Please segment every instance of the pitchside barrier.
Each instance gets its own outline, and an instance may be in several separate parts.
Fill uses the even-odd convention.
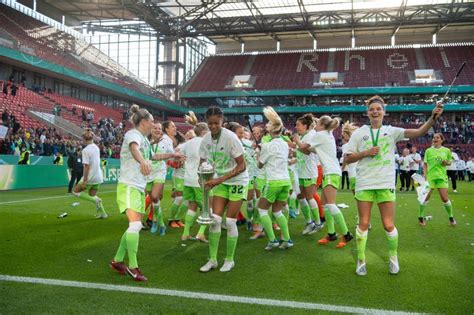
[[[28,189],[52,187],[67,186],[69,182],[71,174],[67,166],[67,157],[64,158],[64,165],[53,165],[53,157],[31,156],[29,165],[17,165],[19,157],[10,155],[0,155],[0,190]],[[107,159],[108,163],[102,169],[104,177],[104,184],[117,183],[120,172],[120,159]],[[167,176],[169,180],[172,176],[172,170],[169,168]]]

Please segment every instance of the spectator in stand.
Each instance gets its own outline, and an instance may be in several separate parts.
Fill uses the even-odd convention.
[[[4,96],[5,99],[8,95],[8,86],[7,82],[4,82],[3,85],[3,89],[2,89]]]
[[[15,97],[17,92],[18,88],[15,84],[12,84],[11,89],[11,94],[14,98]]]
[[[21,76],[21,80],[20,81],[22,86],[25,87],[25,83],[27,80],[25,73],[23,72]]]
[[[7,109],[4,109],[2,113],[2,123],[4,126],[8,126],[9,124],[10,115],[8,113]]]
[[[450,164],[452,165],[447,166],[447,174],[450,179],[451,179],[453,192],[457,193],[457,167],[456,165],[459,158],[458,154],[452,150],[452,153],[453,163]]]
[[[86,113],[84,109],[82,109],[82,114],[81,112],[82,118],[82,120],[83,122],[87,120],[87,118]]]

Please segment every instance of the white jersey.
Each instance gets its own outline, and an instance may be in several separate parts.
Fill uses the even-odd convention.
[[[151,182],[158,178],[165,179],[166,179],[166,176],[167,168],[165,160],[152,160],[151,164],[152,168],[151,174],[147,176],[147,182]],[[160,143],[150,144],[150,160],[154,154],[161,154],[165,152],[161,152],[159,144]]]
[[[395,155],[396,143],[404,139],[405,129],[389,126],[381,126],[378,143],[380,150],[379,155],[372,157],[365,157],[358,161],[356,169],[356,191],[376,189],[395,189]],[[361,152],[369,149],[373,147],[369,126],[365,125],[355,131],[352,135],[348,144],[347,154]],[[377,132],[375,129],[374,134]]]
[[[324,130],[324,131],[315,132],[313,136],[310,140],[310,151],[316,152],[322,165],[323,171],[323,175],[328,175],[333,174],[341,176],[342,174],[338,159],[337,158],[337,150],[334,137],[332,131],[328,131]]]
[[[474,173],[474,161],[468,161],[466,164],[467,171],[471,173]]]
[[[120,163],[121,167],[120,171],[119,182],[136,188],[143,192],[146,186],[147,180],[140,170],[140,165],[131,154],[130,147],[130,143],[136,143],[142,156],[146,160],[148,160],[150,156],[150,145],[149,141],[141,132],[136,129],[131,129],[125,134],[120,153]]]
[[[186,156],[186,162],[184,166],[184,185],[191,187],[200,187],[198,177],[197,171],[200,164],[200,160],[199,151],[202,140],[202,137],[195,137],[185,143],[181,150],[182,154]]]
[[[257,162],[255,158],[255,151],[253,148],[253,142],[249,140],[245,139],[242,139],[241,141],[244,148],[244,156],[246,163],[247,170],[250,178],[253,178],[257,176],[258,172]]]
[[[457,170],[460,171],[464,171],[466,168],[466,162],[464,160],[460,159],[461,160],[456,161]]]
[[[174,172],[173,177],[181,179],[184,179],[185,169],[185,165],[183,165],[183,166],[177,169],[174,169]],[[182,152],[182,149],[185,143],[181,143],[176,147],[176,151]],[[186,165],[186,162],[185,163]]]
[[[316,179],[318,176],[318,170],[317,168],[319,161],[316,153],[311,152],[311,153],[307,155],[298,150],[296,151],[297,161],[297,167],[298,177],[301,179]],[[312,129],[300,138],[302,143],[311,144],[310,142],[316,132]]]
[[[457,164],[456,164],[459,159],[459,157],[457,153],[453,152],[452,151],[452,156],[453,160],[451,164],[452,165],[447,166],[447,168],[445,169],[452,171],[457,171]]]
[[[94,185],[103,183],[103,175],[102,170],[100,164],[100,150],[96,144],[92,143],[87,145],[82,151],[82,164],[85,164],[89,165],[89,171],[87,180],[87,184]]]
[[[262,144],[259,160],[260,163],[264,164],[265,177],[267,181],[280,180],[289,180],[290,178],[288,168],[288,162],[289,148],[287,143],[283,139],[279,138],[274,138],[269,142]]]
[[[356,172],[357,162],[349,164],[346,165],[349,179],[350,178],[355,178],[356,176]],[[344,157],[347,152],[348,148],[348,143],[342,145],[342,160],[344,160]]]
[[[244,150],[241,142],[234,133],[227,129],[222,128],[217,139],[213,139],[210,132],[205,135],[201,143],[199,154],[201,158],[210,162],[216,169],[216,174],[220,177],[232,171],[237,165],[235,158],[239,157],[244,155]],[[227,185],[247,185],[249,180],[247,169],[245,171],[236,176],[231,178],[223,183]]]
[[[408,156],[403,156],[399,157],[400,169],[402,171],[410,171],[411,169],[411,167],[414,162],[411,156],[412,155],[406,155]]]
[[[418,171],[420,168],[422,159],[420,154],[418,153],[413,153],[409,156],[411,156],[413,163],[410,168],[410,170],[414,171]],[[415,162],[417,161],[421,162],[419,163]]]

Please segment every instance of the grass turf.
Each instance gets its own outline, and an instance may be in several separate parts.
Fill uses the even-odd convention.
[[[254,297],[403,311],[464,314],[474,312],[472,297],[474,273],[474,239],[471,222],[474,226],[473,183],[460,183],[457,194],[450,194],[458,227],[450,227],[440,199],[435,193],[425,213],[434,217],[424,228],[417,225],[418,208],[414,192],[399,193],[397,197],[397,226],[400,236],[399,246],[400,274],[394,277],[388,274],[386,237],[381,225],[378,210],[373,209],[372,225],[367,244],[368,275],[362,279],[354,274],[356,256],[355,243],[351,242],[346,248],[336,249],[334,244],[319,247],[316,242],[326,231],[309,236],[300,236],[304,224],[302,216],[290,221],[290,231],[296,247],[287,251],[275,250],[269,253],[263,250],[267,239],[249,240],[250,234],[241,227],[236,255],[236,268],[226,275],[216,271],[206,274],[198,273],[199,267],[206,262],[208,251],[207,245],[195,242],[181,243],[180,238],[182,230],[168,229],[166,236],[151,235],[148,231],[141,231],[139,254],[140,267],[149,280],[147,284],[134,283],[130,278],[117,275],[107,265],[115,253],[121,236],[127,227],[126,219],[116,211],[114,185],[103,185],[99,193],[110,216],[107,220],[94,220],[95,206],[83,200],[77,208],[70,205],[78,199],[64,194],[64,188],[0,192],[0,212],[2,219],[0,234],[0,251],[2,255],[0,274],[150,287]],[[0,286],[0,308],[7,313],[27,312],[130,313],[153,311],[171,313],[235,313],[243,311],[284,312],[277,308],[144,295],[106,292],[88,289],[56,287],[2,282]],[[356,208],[352,196],[347,190],[339,192],[338,201],[348,204],[349,208],[343,210],[349,227],[354,231]],[[167,188],[163,204],[166,218],[170,207],[169,191]],[[219,250],[220,264],[225,254],[225,234],[224,230]],[[63,219],[56,218],[61,212],[68,212],[69,216]],[[32,201],[25,200],[47,197],[55,198]],[[3,202],[24,200],[7,204]],[[197,232],[197,224],[192,231]]]

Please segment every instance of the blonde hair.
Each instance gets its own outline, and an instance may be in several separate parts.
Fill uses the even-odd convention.
[[[141,121],[145,119],[150,119],[148,118],[152,117],[148,110],[142,108],[141,110],[138,105],[135,104],[130,107],[130,110],[132,114],[130,118],[131,123],[136,127],[140,124]]]
[[[85,141],[89,141],[93,140],[94,136],[94,134],[91,128],[85,128],[84,131],[83,135],[82,133],[82,137]]]
[[[199,137],[205,132],[209,131],[209,129],[207,123],[201,122],[198,121],[198,119],[193,111],[189,111],[188,115],[185,115],[185,120],[187,124],[194,126],[193,130],[194,130],[195,135]]]
[[[272,107],[268,106],[263,109],[263,112],[265,116],[268,120],[269,121],[266,125],[266,128],[268,132],[273,133],[279,133],[281,132],[283,127],[283,123],[281,119],[274,109]]]
[[[343,139],[350,139],[351,136],[354,131],[358,129],[359,128],[348,121],[347,121],[343,124],[342,129],[342,133],[341,135]]]
[[[318,124],[322,125],[324,128],[324,129],[329,131],[338,128],[340,124],[340,119],[336,117],[335,118],[331,118],[331,117],[327,115],[322,115],[318,120]]]

